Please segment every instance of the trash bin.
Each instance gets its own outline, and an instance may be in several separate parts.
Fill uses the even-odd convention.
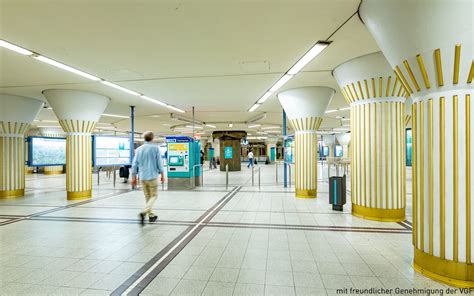
[[[341,177],[339,176],[334,176],[329,178],[329,203],[332,204],[332,209],[334,210],[341,211],[343,210],[343,206],[346,202],[346,177],[345,175]]]

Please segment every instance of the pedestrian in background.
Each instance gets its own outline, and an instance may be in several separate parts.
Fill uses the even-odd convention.
[[[247,156],[248,158],[248,166],[246,167],[250,168],[251,165],[253,168],[254,163],[253,160],[254,156],[252,151],[251,149]]]
[[[137,183],[137,174],[142,182],[146,205],[143,211],[138,215],[143,226],[146,216],[148,216],[150,222],[155,222],[158,216],[153,213],[153,205],[157,198],[158,194],[158,175],[161,175],[161,183],[165,182],[164,170],[161,153],[158,146],[154,145],[151,143],[154,137],[154,133],[148,131],[143,134],[145,143],[137,149],[132,164],[132,187],[136,187]]]

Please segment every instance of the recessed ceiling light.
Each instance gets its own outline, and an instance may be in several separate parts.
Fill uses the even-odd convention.
[[[109,114],[103,113],[102,116],[110,117],[121,118],[129,118],[129,116],[118,115],[114,114]]]
[[[260,105],[261,104],[254,104],[248,111],[248,112],[252,112],[256,110]]]
[[[274,92],[276,91],[289,81],[293,76],[291,75],[286,74],[280,78],[270,89],[270,92]]]
[[[228,126],[230,128],[234,127],[233,126],[233,123],[229,123]]]
[[[111,87],[136,96],[140,96],[140,94],[134,91],[133,91],[121,86],[108,81],[104,81],[106,80],[102,81],[101,82],[101,83]]]
[[[88,79],[95,81],[98,81],[102,79],[82,71],[69,66],[61,63],[52,59],[42,56],[35,56],[34,58],[38,60],[48,64],[59,68],[76,74]]]
[[[328,42],[323,41],[319,41],[299,60],[298,61],[288,72],[288,74],[295,75],[325,49],[330,43]]]
[[[170,105],[166,105],[166,107],[170,109],[181,113],[185,113],[185,111]]]
[[[262,130],[273,129],[280,129],[280,127],[278,126],[265,126],[267,127],[262,127]]]
[[[328,110],[324,113],[331,113],[339,111],[336,109],[331,109],[333,110]]]
[[[206,124],[206,126],[212,128],[216,128],[216,126],[211,124]]]
[[[197,129],[203,129],[203,127],[202,126],[194,125],[196,126],[190,125],[186,125],[187,128],[194,129],[192,128]]]
[[[159,105],[167,107],[166,106],[168,105],[162,102],[149,97],[144,95],[140,95],[141,98],[143,99]]]
[[[0,40],[0,47],[4,47],[5,48],[16,52],[25,55],[32,55],[33,53],[33,52],[8,42],[4,40]]]
[[[263,104],[273,93],[269,91],[267,92],[259,99],[257,103],[259,104]]]
[[[346,107],[339,109],[339,111],[351,110],[349,109],[352,107]]]
[[[262,125],[260,124],[256,124],[254,125],[249,125],[248,128],[254,128],[259,127]]]

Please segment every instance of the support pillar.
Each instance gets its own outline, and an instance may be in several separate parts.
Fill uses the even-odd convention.
[[[353,134],[351,188],[352,214],[367,219],[381,221],[405,221],[405,207],[406,203],[405,184],[405,102],[408,95],[399,79],[394,76],[390,66],[381,52],[378,52],[353,59],[337,67],[334,71],[334,75],[347,101],[351,106],[351,130]]]
[[[472,195],[474,180],[472,169],[474,165],[472,132],[474,125],[472,116],[474,112],[472,99],[473,91],[472,81],[474,76],[473,47],[474,28],[472,22],[474,9],[472,1],[446,1],[438,0],[426,1],[420,0],[408,1],[388,0],[384,1],[364,0],[360,8],[361,17],[383,52],[395,73],[413,99],[412,112],[413,150],[413,229],[414,263],[415,270],[437,280],[459,287],[474,287],[474,265],[472,261],[472,255],[474,251],[474,235],[473,218],[474,204]]]
[[[29,129],[30,125],[41,109],[43,102],[35,99],[17,96],[0,94],[0,199],[20,197],[24,195],[25,183],[25,136]]]
[[[68,200],[87,199],[92,197],[92,140],[91,136],[96,124],[107,105],[110,99],[104,96],[87,92],[72,90],[51,89],[42,91],[59,120],[60,125],[66,133],[66,187]]]
[[[322,121],[322,117],[335,91],[331,88],[314,86],[315,87],[306,87],[287,90],[278,94],[279,100],[286,113],[295,132],[295,183],[296,197],[307,198],[313,198],[317,197],[317,131]]]

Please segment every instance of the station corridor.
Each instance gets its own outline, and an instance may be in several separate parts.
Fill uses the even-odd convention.
[[[0,0],[0,296],[101,295],[121,296],[188,295],[327,295],[376,296],[474,295],[474,82],[474,0],[28,0]]]

